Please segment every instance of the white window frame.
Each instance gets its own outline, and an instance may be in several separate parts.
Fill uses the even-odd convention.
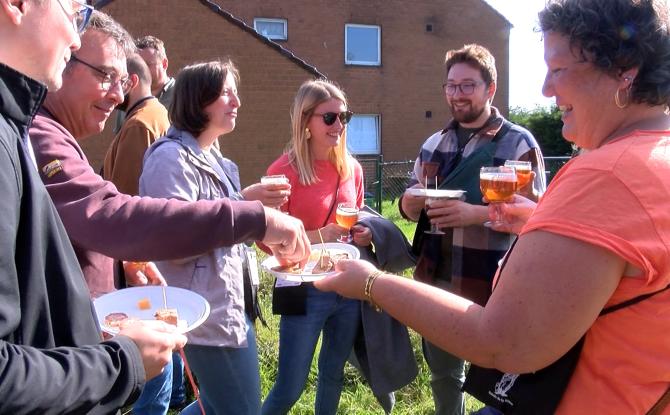
[[[356,117],[360,117],[373,118],[375,122],[375,127],[376,133],[374,149],[359,150],[352,148],[352,142],[350,138],[351,137],[349,128],[347,131],[347,146],[350,153],[356,155],[377,155],[381,154],[381,118],[380,114],[355,114],[349,124],[354,121]]]
[[[287,28],[288,26],[287,19],[275,18],[254,18],[253,22],[254,24],[254,28],[259,34],[272,40],[287,40]],[[283,26],[283,35],[277,36],[279,35],[265,35],[260,31],[258,27],[257,23],[281,23]]]
[[[381,26],[377,25],[350,24],[349,24],[345,24],[345,48],[344,52],[345,58],[345,64],[350,65],[375,66],[381,66]],[[347,56],[348,46],[348,28],[353,27],[375,29],[377,30],[377,61],[374,62],[370,61],[361,61],[349,60]]]

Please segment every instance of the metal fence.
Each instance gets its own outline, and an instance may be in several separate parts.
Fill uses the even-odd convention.
[[[414,164],[414,160],[384,162],[382,156],[361,156],[357,158],[363,168],[366,205],[370,206],[381,213],[382,209],[381,204],[381,200],[390,200],[394,201],[400,197],[404,192],[410,179]],[[545,169],[547,176],[547,185],[556,173],[571,157],[544,157]]]

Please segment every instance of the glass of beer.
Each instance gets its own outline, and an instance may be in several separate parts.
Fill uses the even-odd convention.
[[[353,202],[347,202],[338,204],[336,211],[336,220],[337,224],[345,228],[350,230],[353,225],[358,221],[358,215],[359,209]],[[338,240],[338,242],[346,243],[350,243],[353,239],[350,232],[345,236],[341,236]]]
[[[489,202],[495,204],[495,220],[492,222],[485,222],[484,225],[489,227],[495,225],[505,224],[500,213],[499,204],[505,202],[511,201],[517,189],[517,176],[514,168],[505,166],[499,166],[497,167],[482,167],[480,171],[480,188],[482,193]]]
[[[519,191],[527,185],[529,184],[532,178],[532,166],[530,161],[507,160],[504,165],[508,167],[514,168],[516,173],[517,179],[517,190]]]
[[[281,174],[279,175],[272,175],[262,176],[260,180],[261,184],[288,184],[288,179],[285,175]]]

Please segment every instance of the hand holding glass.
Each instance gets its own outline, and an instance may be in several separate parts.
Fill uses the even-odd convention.
[[[270,175],[262,176],[260,180],[260,183],[264,185],[288,185],[289,183],[288,179],[285,175],[281,174],[277,175]],[[279,208],[279,206],[278,206],[274,206],[272,207]]]
[[[483,195],[489,202],[494,204],[495,212],[495,220],[492,222],[485,222],[484,225],[489,227],[491,226],[505,224],[500,214],[499,203],[511,201],[517,189],[517,176],[514,168],[510,167],[500,166],[498,167],[482,167],[480,171],[480,188]]]
[[[359,210],[357,206],[353,203],[341,203],[337,205],[336,216],[336,222],[341,226],[349,230],[358,220],[358,216]],[[346,243],[350,243],[353,239],[350,231],[347,236],[343,236],[338,239],[338,242]]]

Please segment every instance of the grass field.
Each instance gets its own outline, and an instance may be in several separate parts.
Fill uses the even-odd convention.
[[[279,317],[271,314],[272,277],[262,272],[259,299],[268,327],[257,324],[258,349],[263,398],[266,396],[273,384],[276,375],[279,335],[278,331]],[[420,337],[415,333],[410,331],[419,369],[419,375],[411,384],[396,392],[396,404],[392,414],[406,415],[432,414],[434,411],[429,381],[430,373],[421,354]],[[345,371],[345,383],[338,412],[342,414],[384,414],[363,379],[353,367],[347,364]],[[307,385],[303,394],[290,413],[294,415],[305,415],[312,414],[316,391],[316,378],[317,372],[316,361],[319,354],[315,354]],[[384,216],[395,222],[411,241],[414,231],[414,224],[403,219],[399,215],[397,206],[389,201],[384,201],[382,208]],[[478,409],[483,405],[476,400],[466,395],[466,413]],[[405,275],[411,275],[410,269]]]

